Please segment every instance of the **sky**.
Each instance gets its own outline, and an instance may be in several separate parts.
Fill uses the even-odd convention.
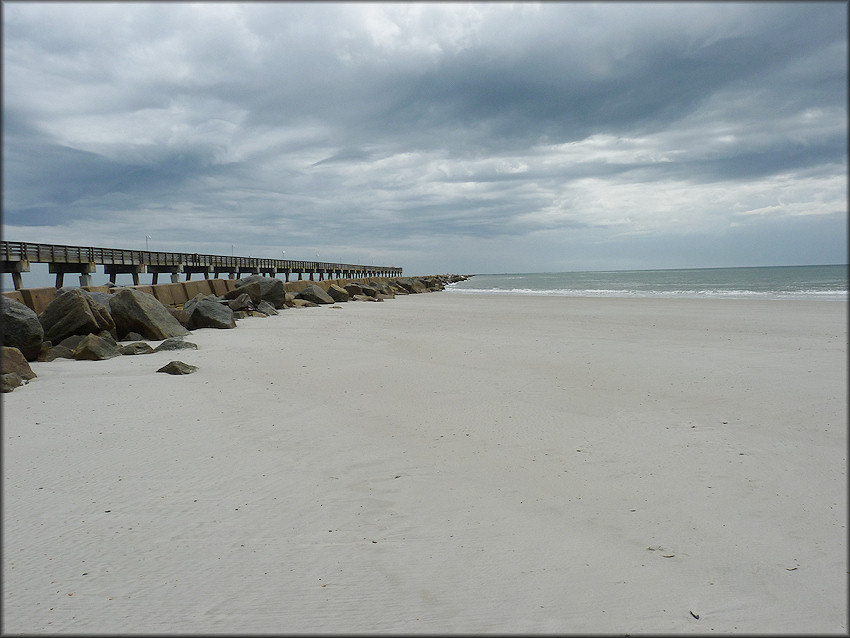
[[[405,274],[534,272],[847,263],[848,9],[846,2],[413,3],[205,3],[3,2],[3,240],[264,257],[403,267]]]

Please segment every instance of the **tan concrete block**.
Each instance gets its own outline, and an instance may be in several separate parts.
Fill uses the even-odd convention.
[[[154,286],[153,287],[153,292],[155,297],[163,304],[167,306],[173,306],[177,305],[174,300],[172,288],[175,284],[159,284]]]
[[[198,294],[209,295],[214,294],[208,280],[204,279],[192,280],[182,282],[187,295],[188,299],[192,299]]]
[[[18,290],[13,291],[3,291],[2,294],[7,297],[26,305],[22,292]]]
[[[132,286],[126,286],[128,287],[151,295],[155,297],[152,285],[134,285]]]
[[[44,287],[36,288],[24,289],[20,291],[23,295],[24,303],[38,314],[44,311],[49,304],[55,299],[57,292],[56,287]]]
[[[308,280],[299,280],[287,282],[284,283],[285,290],[288,292],[297,293],[301,291],[305,288],[312,283],[319,283],[317,282]]]
[[[223,279],[210,279],[210,284],[213,290],[213,294],[218,296],[222,296],[228,292],[227,281],[229,280]]]
[[[168,293],[162,293],[165,294],[170,294],[173,301],[173,305],[178,306],[184,304],[188,299],[185,288],[182,282],[176,282],[178,283],[161,284],[162,287],[168,290]]]

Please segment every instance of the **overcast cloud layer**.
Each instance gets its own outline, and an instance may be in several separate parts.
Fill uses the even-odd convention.
[[[6,240],[143,249],[179,251],[309,259],[402,266],[408,274],[846,263],[847,250],[847,3],[567,3],[520,4],[208,3],[7,3],[3,7],[3,233]]]

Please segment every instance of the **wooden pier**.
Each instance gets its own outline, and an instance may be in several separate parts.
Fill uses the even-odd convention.
[[[3,272],[12,274],[15,291],[22,288],[22,272],[30,272],[30,263],[48,263],[50,274],[56,274],[56,288],[62,288],[65,274],[71,273],[80,275],[80,286],[91,286],[91,275],[101,265],[113,284],[118,274],[131,274],[135,285],[139,285],[139,273],[152,273],[152,284],[157,285],[159,274],[170,274],[171,282],[178,283],[180,273],[185,273],[187,282],[195,274],[202,274],[206,279],[215,278],[226,272],[231,280],[248,273],[272,276],[283,274],[286,282],[294,274],[299,281],[307,274],[309,279],[342,278],[394,277],[402,275],[402,267],[375,266],[249,257],[225,256],[194,253],[177,253],[0,241],[0,260]]]

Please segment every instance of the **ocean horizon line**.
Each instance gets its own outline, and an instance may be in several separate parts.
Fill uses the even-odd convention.
[[[810,265],[798,266],[759,266],[711,268],[664,269],[478,274],[446,288],[457,293],[601,297],[734,298],[846,300],[848,293],[848,268],[846,264]]]
[[[471,276],[529,275],[544,274],[602,273],[645,272],[685,271],[708,270],[757,269],[780,268],[806,268],[829,267],[841,267],[850,268],[850,263],[827,263],[824,264],[765,265],[749,266],[727,266],[693,267],[647,268],[602,269],[598,270],[589,269],[569,270],[522,271],[487,272],[463,273]]]

